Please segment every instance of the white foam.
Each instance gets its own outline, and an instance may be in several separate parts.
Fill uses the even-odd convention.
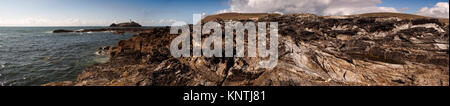
[[[107,63],[108,62],[110,58],[108,57],[103,57],[99,58],[95,58],[93,61],[97,63]]]
[[[53,33],[53,31],[46,31],[42,33],[48,34]]]
[[[7,66],[4,66],[7,64],[5,62],[1,62],[0,60],[0,69],[1,69]]]
[[[102,51],[97,51],[93,54],[101,56],[103,54],[99,53],[104,51]]]

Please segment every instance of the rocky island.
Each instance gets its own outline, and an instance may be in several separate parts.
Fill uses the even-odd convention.
[[[204,22],[215,21],[222,24],[230,20],[246,22],[250,20],[258,22],[279,22],[279,58],[277,67],[267,69],[258,67],[258,63],[263,58],[209,58],[203,57],[175,58],[170,55],[169,47],[171,40],[178,36],[169,33],[170,27],[147,29],[141,31],[129,39],[118,42],[116,46],[108,48],[108,53],[111,58],[109,62],[88,67],[78,77],[75,81],[69,81],[49,83],[43,86],[449,86],[449,28],[448,19],[436,19],[406,14],[388,13],[380,13],[345,16],[319,16],[311,14],[290,14],[286,15],[268,14],[248,14],[229,13],[205,17]],[[210,35],[201,35],[205,38]]]
[[[142,28],[142,26],[140,24],[133,21],[131,21],[129,22],[120,23],[118,24],[112,23],[109,27],[105,28],[90,29],[72,30],[61,29],[53,30],[52,33],[70,33],[74,32],[76,33],[93,32],[107,32],[105,31],[118,33],[131,32],[139,32],[144,31],[152,28]]]
[[[116,24],[114,23],[109,26],[111,27],[143,27],[141,25],[133,21],[131,21],[129,22],[122,23]]]

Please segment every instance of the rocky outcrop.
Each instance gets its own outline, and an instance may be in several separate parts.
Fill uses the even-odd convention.
[[[95,54],[105,56],[109,55],[111,53],[109,51],[111,47],[109,46],[103,46],[105,47],[101,47],[97,49],[97,53],[96,51]]]
[[[338,17],[322,17],[310,14],[293,14],[285,15],[260,17],[255,21],[266,22],[279,22],[279,58],[277,67],[268,69],[260,68],[257,63],[264,58],[208,58],[204,57],[174,58],[170,55],[169,47],[171,40],[178,36],[169,34],[170,28],[166,27],[151,29],[136,35],[129,39],[118,42],[116,46],[110,48],[109,53],[111,57],[110,62],[89,67],[82,72],[76,81],[69,81],[46,84],[44,86],[97,86],[101,85],[108,86],[348,86],[449,86],[449,80],[449,36],[448,32],[449,27],[436,19],[425,18],[415,19],[402,19],[395,17],[360,17],[356,16]],[[224,23],[223,19],[214,19],[220,23]]]

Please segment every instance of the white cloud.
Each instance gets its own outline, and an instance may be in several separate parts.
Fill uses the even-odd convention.
[[[146,26],[169,26],[175,23],[181,23],[181,21],[178,21],[174,19],[163,19],[159,20],[155,20],[147,21],[142,21],[141,23]]]
[[[422,8],[416,12],[416,14],[425,16],[434,17],[445,18],[449,18],[449,3],[447,2],[438,2],[437,4],[430,8],[426,7]]]
[[[404,8],[400,8],[399,11],[406,11],[410,10],[409,7],[402,7]]]
[[[228,9],[222,9],[224,10],[220,10],[215,13],[216,14],[229,13],[231,11]]]
[[[113,23],[127,22],[128,21],[115,20],[117,21],[105,20],[90,20],[70,19],[61,19],[41,18],[31,18],[11,19],[0,18],[0,26],[107,26]],[[145,26],[168,26],[173,24],[174,23],[179,23],[181,22],[173,19],[162,19],[160,20],[152,20],[148,21],[146,20],[136,21],[139,23]]]
[[[275,12],[286,13],[311,13],[321,15],[347,15],[364,13],[375,12],[399,12],[395,8],[391,7],[381,7],[375,6],[381,3],[381,0],[231,0],[230,5],[230,9],[221,10],[216,13],[232,12],[247,13],[265,13],[269,12],[271,13]]]
[[[32,17],[34,18],[28,17],[30,18],[12,19],[0,19],[0,26],[98,26],[102,25],[103,26],[108,25],[111,23],[104,20],[97,20],[83,21],[79,19],[60,19],[42,18],[38,18]]]

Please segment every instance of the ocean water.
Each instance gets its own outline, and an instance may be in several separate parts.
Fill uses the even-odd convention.
[[[76,80],[77,75],[81,73],[83,69],[96,63],[106,62],[109,57],[97,55],[95,53],[99,47],[106,46],[114,46],[118,41],[130,38],[131,34],[120,35],[107,32],[79,33],[61,33],[57,34],[51,33],[52,30],[59,29],[65,29],[74,30],[96,28],[102,28],[100,27],[0,27],[0,86],[38,86],[46,83],[58,81],[71,81]]]

